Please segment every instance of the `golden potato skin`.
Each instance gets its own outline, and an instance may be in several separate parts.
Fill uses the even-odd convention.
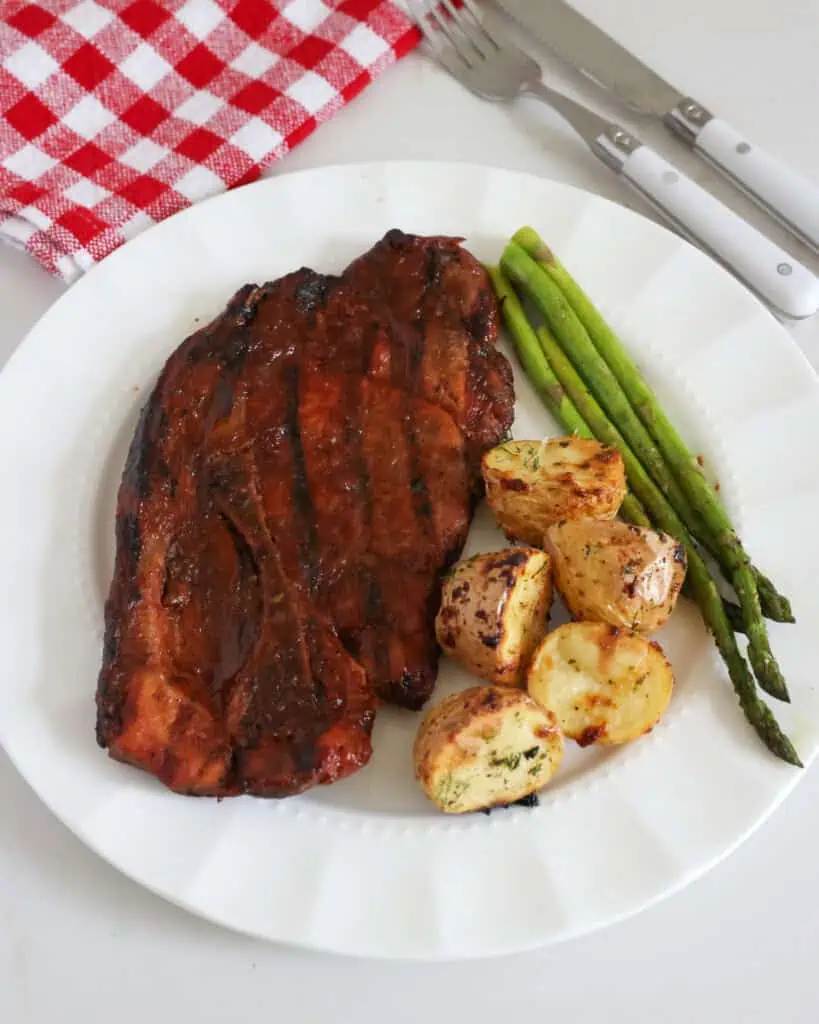
[[[651,730],[666,710],[673,691],[673,672],[659,645],[633,631],[601,623],[581,622],[563,625],[548,635],[541,643],[528,671],[527,684],[530,695],[554,712],[565,735],[577,741],[580,746],[620,744],[631,741]]]
[[[517,801],[541,788],[557,770],[563,754],[563,740],[554,714],[541,706],[526,693],[518,689],[481,685],[453,694],[426,713],[416,736],[413,754],[416,776],[428,798],[446,813],[459,814]]]
[[[545,543],[552,556],[555,583],[572,615],[579,620],[603,622],[650,634],[661,628],[667,621],[676,603],[686,573],[685,547],[667,534],[617,521],[584,520],[559,524],[547,528]]]
[[[443,583],[440,608],[436,620],[436,634],[441,648],[480,678],[499,685],[522,686],[525,669],[535,648],[546,631],[552,596],[550,557],[542,551],[524,546],[478,555],[457,564]]]
[[[625,468],[619,451],[592,440],[572,436],[541,441],[511,441],[490,450],[483,455],[482,470],[488,503],[499,525],[510,539],[540,546],[547,527],[560,521],[587,518],[612,518],[617,514],[626,492]]]

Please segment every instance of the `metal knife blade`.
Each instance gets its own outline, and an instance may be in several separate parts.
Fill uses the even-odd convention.
[[[626,103],[643,113],[656,116],[664,116],[677,106],[685,97],[616,41],[562,0],[495,0],[497,5],[564,60],[583,71]]]

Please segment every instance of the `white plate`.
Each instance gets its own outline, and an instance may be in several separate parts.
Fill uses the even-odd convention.
[[[536,810],[518,808],[453,820],[426,803],[413,780],[410,747],[418,717],[389,708],[378,715],[372,764],[347,781],[285,801],[194,799],[173,795],[148,776],[110,760],[95,744],[93,699],[100,658],[103,603],[112,566],[114,495],[137,413],[164,359],[185,335],[216,312],[242,282],[268,280],[305,263],[323,271],[338,270],[393,226],[412,232],[463,235],[478,257],[497,261],[505,239],[523,222],[537,225],[620,332],[695,450],[703,454],[752,554],[791,597],[801,625],[770,629],[794,702],[775,709],[808,763],[819,743],[819,697],[816,686],[818,593],[810,571],[819,563],[819,383],[793,343],[763,307],[717,265],[658,226],[598,197],[531,176],[464,165],[398,163],[330,168],[266,180],[180,213],[119,250],[72,288],[37,325],[0,377],[0,575],[3,597],[0,637],[5,667],[0,694],[0,737],[11,758],[52,811],[95,851],[145,886],[203,917],[254,935],[342,953],[390,957],[459,958],[525,949],[589,930],[629,914],[692,880],[736,846],[780,801],[801,775],[768,755],[743,721],[727,677],[693,609],[681,606],[661,638],[679,678],[672,707],[655,733],[629,748],[572,755]],[[519,373],[516,437],[540,436],[555,429]],[[500,546],[501,538],[480,513],[469,547]],[[468,683],[466,677],[444,663],[437,696]]]

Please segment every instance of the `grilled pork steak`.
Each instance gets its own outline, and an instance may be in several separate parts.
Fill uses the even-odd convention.
[[[479,456],[504,436],[514,415],[510,364],[495,348],[498,309],[482,266],[453,239],[413,237],[394,230],[337,278],[303,269],[270,284],[241,288],[220,317],[184,342],[170,357],[144,410],[131,445],[117,502],[115,568],[105,612],[105,642],[97,695],[97,738],[113,757],[145,768],[174,790],[191,794],[284,796],[346,776],[367,762],[377,698],[419,709],[434,686],[438,653],[433,630],[442,572],[461,552],[480,487]]]

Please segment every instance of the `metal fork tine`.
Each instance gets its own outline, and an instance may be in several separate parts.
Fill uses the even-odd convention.
[[[425,42],[427,42],[438,55],[441,51],[440,34],[431,27],[428,20],[428,11],[420,0],[407,0],[409,11],[422,35]]]
[[[457,80],[462,81],[465,74],[471,70],[461,57],[456,53],[452,47],[447,47],[443,49],[438,58],[441,65],[446,70]]]
[[[469,13],[480,28],[481,32],[497,51],[500,47],[496,40],[486,27],[483,17],[473,1],[474,0],[461,0],[462,6]]]
[[[459,78],[471,65],[463,56],[450,34],[442,24],[433,4],[425,0],[408,0],[408,7],[425,40],[432,50],[435,57],[450,73]],[[450,41],[449,46],[444,39],[445,34]],[[431,23],[434,19],[438,27]]]
[[[418,0],[407,0],[409,11],[417,26],[426,39],[429,35],[427,22],[426,20],[428,12],[425,4]]]
[[[496,53],[501,50],[503,45],[489,29],[486,24],[485,17],[473,1],[474,0],[461,0],[462,7],[471,17],[479,29],[483,37],[487,40],[491,47],[491,51],[490,55]]]
[[[479,58],[486,58],[496,51],[487,43],[486,39],[481,40],[481,35],[485,36],[479,19],[475,25],[474,16],[470,17],[470,13],[465,13],[463,9],[456,8],[451,0],[440,0],[443,6],[452,19],[459,27],[478,54]]]
[[[513,100],[530,88],[532,82],[540,82],[541,76],[538,64],[509,39],[505,38],[501,29],[487,28],[473,0],[408,0],[408,8],[415,18],[428,43],[436,60],[476,95],[495,101]]]
[[[408,0],[408,5],[423,36],[425,41],[432,49],[436,58],[440,61],[445,52],[451,51],[452,47],[447,45],[442,32],[432,24],[431,10],[423,0]]]
[[[470,42],[462,31],[453,31],[450,22],[443,16],[437,3],[433,2],[429,6],[429,13],[441,30],[447,37],[460,58],[470,67],[475,67],[475,53],[470,54],[464,44]]]

